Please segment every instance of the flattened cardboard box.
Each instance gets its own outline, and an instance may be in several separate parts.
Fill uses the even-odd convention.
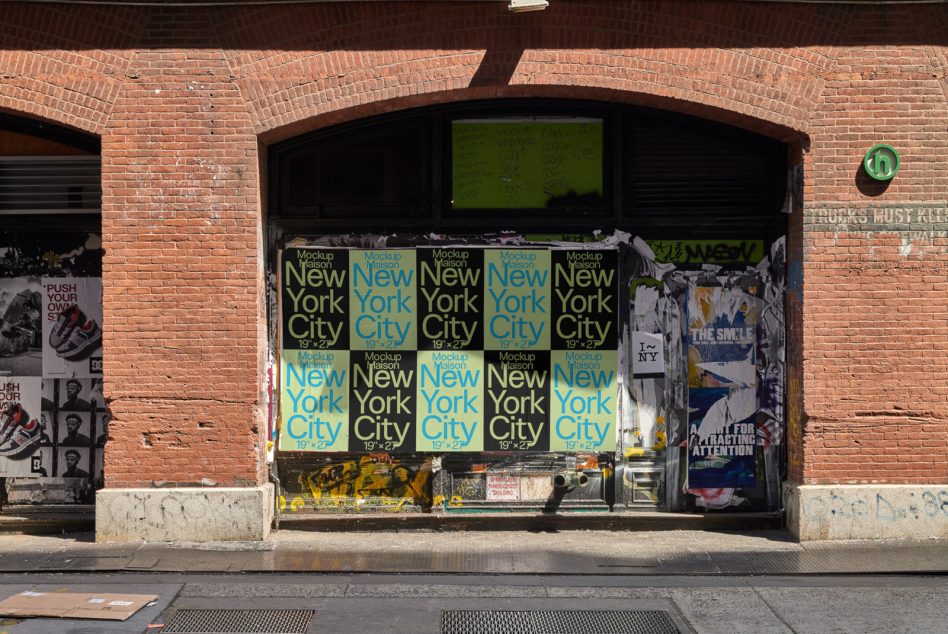
[[[43,592],[25,591],[0,601],[0,615],[28,617],[52,617],[90,619],[126,620],[150,602],[157,599],[158,595],[105,594]]]

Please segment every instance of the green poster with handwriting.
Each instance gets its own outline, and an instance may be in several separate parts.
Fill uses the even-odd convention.
[[[460,120],[452,122],[451,191],[451,204],[454,209],[572,208],[597,208],[603,206],[603,120],[590,118],[524,119],[498,119]]]
[[[764,242],[760,240],[749,240],[720,239],[716,240],[652,240],[646,241],[654,253],[656,261],[661,263],[690,264],[729,264],[742,263],[755,264],[761,261],[765,255]]]

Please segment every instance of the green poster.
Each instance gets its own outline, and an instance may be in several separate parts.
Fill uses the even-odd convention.
[[[484,366],[483,353],[479,351],[418,351],[417,400],[418,417],[416,440],[416,451],[484,451]]]
[[[454,209],[550,208],[595,208],[603,206],[603,125],[600,119],[563,118],[559,119],[497,119],[461,120],[452,122],[451,203]]]
[[[322,351],[292,350],[284,349],[281,358],[281,410],[282,424],[278,447],[282,451],[346,451],[348,447],[349,425],[349,351],[329,350]]]
[[[616,414],[618,353],[614,350],[588,351],[565,351],[557,350],[551,352],[552,379],[551,386],[551,428],[550,451],[582,451],[613,452],[616,446]]]
[[[485,350],[547,350],[550,346],[550,302],[551,291],[550,274],[551,256],[549,250],[533,249],[492,249],[485,252]]]
[[[417,341],[416,282],[416,252],[412,250],[351,250],[349,254],[349,273],[350,285],[349,302],[350,350],[415,350]]]

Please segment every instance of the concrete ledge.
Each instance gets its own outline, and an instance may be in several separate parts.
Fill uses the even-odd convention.
[[[137,541],[198,542],[221,541],[249,541],[265,539],[269,534],[273,517],[273,485],[268,483],[257,487],[247,488],[105,489],[97,492],[95,509],[97,542]]]
[[[280,529],[334,532],[410,530],[447,531],[544,531],[591,530],[612,531],[717,530],[737,531],[770,530],[782,528],[780,513],[679,513],[635,511],[631,512],[590,512],[543,514],[524,512],[492,512],[459,514],[435,512],[429,513],[362,513],[358,514],[328,513],[289,513],[281,515],[279,525]]]
[[[935,485],[802,485],[784,483],[783,500],[788,530],[800,541],[897,538],[908,539],[948,539],[948,484]]]

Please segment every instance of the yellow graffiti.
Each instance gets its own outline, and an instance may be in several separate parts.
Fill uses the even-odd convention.
[[[368,501],[375,505],[391,506],[396,511],[408,506],[427,505],[430,500],[428,489],[430,474],[430,459],[418,465],[409,466],[384,454],[369,454],[356,459],[330,462],[313,471],[301,473],[298,478],[301,489],[308,493],[315,505],[350,506],[358,507]]]
[[[463,506],[463,498],[457,495],[453,495],[450,500],[448,504],[451,507],[455,508]]]
[[[663,431],[656,432],[654,449],[658,450],[662,450],[666,447],[667,441],[666,433]],[[659,417],[660,421],[662,420],[662,417]]]
[[[661,450],[665,448],[667,441],[667,437],[665,431],[665,420],[663,416],[658,416],[657,420],[654,444],[650,447],[646,447],[641,431],[636,429],[633,432],[635,445],[625,448],[623,454],[627,458],[644,456],[649,451]]]

